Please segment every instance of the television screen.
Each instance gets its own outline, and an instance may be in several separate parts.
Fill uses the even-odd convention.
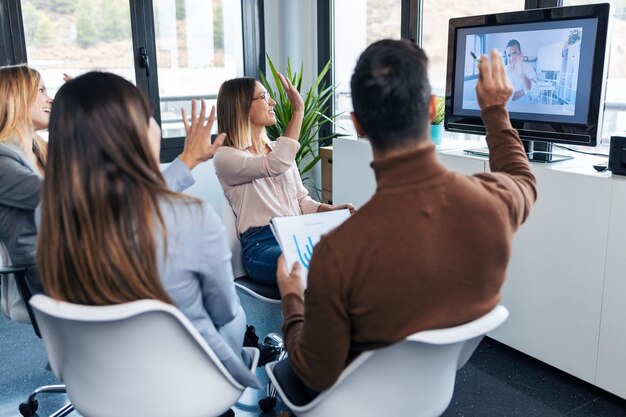
[[[518,129],[523,139],[595,146],[599,134],[607,64],[607,38],[610,9],[609,3],[591,5],[544,9],[451,19],[448,58],[448,72],[446,102],[446,129],[461,132],[484,133],[475,91],[478,75],[477,62],[472,55],[488,55],[492,49],[497,49],[503,54],[507,75],[514,87],[514,92],[507,106],[514,127]]]

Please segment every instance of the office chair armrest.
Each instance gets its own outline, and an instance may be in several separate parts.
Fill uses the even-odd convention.
[[[26,266],[17,265],[13,265],[11,266],[6,266],[0,267],[0,275],[11,274],[20,273],[24,273],[30,268]]]
[[[29,303],[32,296],[32,292],[26,279],[26,272],[36,267],[32,265],[13,265],[9,266],[0,267],[0,275],[4,275],[13,274],[19,293],[26,306],[26,309],[36,335],[41,339],[41,335],[31,307]]]

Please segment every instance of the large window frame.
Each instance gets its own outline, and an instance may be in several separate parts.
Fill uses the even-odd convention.
[[[333,57],[333,51],[334,33],[332,32],[334,16],[332,14],[334,0],[317,0],[318,58],[318,69],[321,70],[327,61]],[[401,5],[401,38],[412,40],[422,47],[422,41],[424,10],[424,0],[402,0]],[[529,9],[562,6],[562,0],[525,0],[525,9]],[[324,79],[326,85],[330,85],[334,83],[333,77],[334,69],[331,69]],[[329,101],[330,104],[325,115],[329,116],[333,114],[334,99]],[[325,136],[331,132],[323,132]]]
[[[332,13],[334,0],[317,0],[318,18],[318,62],[319,70],[321,70],[326,62],[334,55],[333,51],[334,33],[332,33],[334,15],[333,17]],[[423,22],[424,16],[424,0],[402,0],[401,7],[401,37],[415,41],[418,45],[422,46]],[[528,10],[532,9],[552,7],[560,7],[564,5],[564,0],[524,0],[524,9]],[[609,111],[622,110],[626,108],[626,102],[620,101],[604,101],[604,111]],[[333,84],[334,69],[331,69],[324,80],[327,86]],[[329,107],[326,114],[329,116],[333,114],[333,110],[334,99],[329,101]],[[599,144],[605,144],[608,138],[605,136]],[[325,137],[332,132],[323,132]]]
[[[129,0],[133,50],[136,81],[137,87],[146,93],[152,105],[155,119],[161,124],[160,103],[161,99],[159,93],[156,39],[154,26],[153,4],[152,0]],[[264,14],[264,0],[240,0],[242,9],[243,51],[244,75],[258,78],[260,73],[265,71]],[[28,63],[21,4],[21,0],[1,0],[0,5],[0,65],[12,65]],[[170,137],[161,140],[161,163],[170,162],[178,156],[184,147],[184,137]],[[144,51],[149,63],[149,71],[146,70]]]

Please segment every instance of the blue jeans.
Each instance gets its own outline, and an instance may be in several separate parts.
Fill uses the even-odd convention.
[[[260,227],[252,227],[241,234],[242,252],[243,263],[251,279],[265,284],[276,285],[276,281],[277,261],[282,252],[269,226],[264,226]]]

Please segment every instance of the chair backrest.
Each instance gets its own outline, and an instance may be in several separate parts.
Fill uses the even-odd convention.
[[[168,417],[174,416],[203,417],[220,415],[236,402],[245,388],[235,381],[187,318],[173,306],[154,300],[143,300],[111,306],[86,306],[57,301],[43,295],[36,295],[30,301],[40,328],[52,370],[66,385],[68,396],[80,414],[92,417],[106,416],[129,417],[133,416]],[[252,365],[256,366],[258,351],[252,350],[257,353]]]
[[[2,314],[10,320],[29,324],[31,323],[26,305],[23,300],[19,292],[17,284],[13,275],[8,273],[1,276],[0,299],[0,303]],[[10,255],[3,242],[0,242],[0,268],[7,267],[12,265]]]
[[[270,379],[275,383],[280,394],[292,411],[300,417],[317,417],[333,415],[357,415],[362,417],[387,415],[392,416],[432,417],[442,415],[451,401],[457,370],[465,364],[484,335],[504,322],[508,316],[508,312],[504,306],[499,306],[481,318],[465,324],[449,328],[419,332],[391,346],[363,353],[344,370],[336,383],[329,389],[323,392],[310,403],[303,406],[290,405],[272,371],[274,364],[266,365]]]
[[[225,227],[229,245],[232,255],[231,261],[233,270],[233,274],[236,279],[243,276],[247,276],[247,272],[243,264],[242,257],[242,250],[241,243],[239,239],[236,224],[236,216],[232,207],[226,195],[223,195],[223,222]]]
[[[223,195],[223,209],[222,211],[223,221],[232,255],[231,261],[235,282],[235,286],[253,297],[269,303],[280,304],[280,294],[277,287],[252,280],[248,275],[243,263],[242,256],[242,247],[238,235],[236,224],[236,216],[226,195]]]

